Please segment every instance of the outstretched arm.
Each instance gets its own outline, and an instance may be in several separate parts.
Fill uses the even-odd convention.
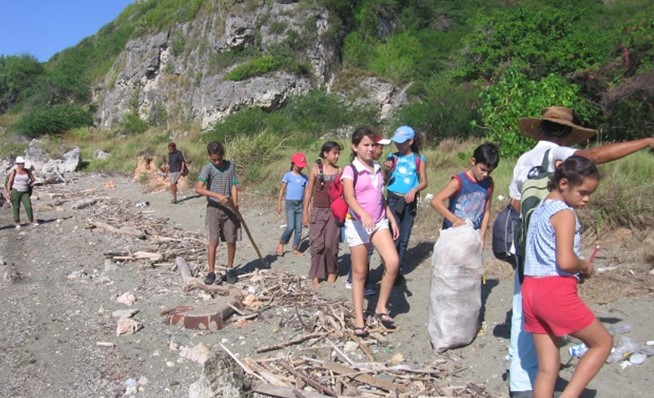
[[[581,156],[589,159],[593,161],[597,164],[601,164],[613,161],[622,158],[645,148],[654,148],[654,137],[637,140],[603,145],[592,148],[579,150],[575,152],[575,155]]]

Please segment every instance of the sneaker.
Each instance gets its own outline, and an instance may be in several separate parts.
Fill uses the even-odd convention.
[[[365,286],[364,289],[364,297],[373,296],[377,293],[369,286]],[[345,286],[347,290],[348,289],[352,289],[352,285],[350,282],[346,282]]]
[[[215,282],[216,276],[217,275],[213,272],[209,272],[206,276],[204,280],[205,285],[211,285]]]
[[[20,229],[21,227],[21,225],[20,224],[16,224],[15,227],[15,229]]]
[[[38,221],[34,221],[29,224],[34,227],[39,225],[39,222]]]
[[[221,279],[229,284],[233,284],[238,282],[238,277],[234,271],[233,270],[229,270]]]

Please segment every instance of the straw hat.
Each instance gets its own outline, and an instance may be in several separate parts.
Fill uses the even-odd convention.
[[[550,121],[562,125],[571,127],[571,133],[560,137],[563,145],[575,145],[587,140],[596,134],[597,130],[583,127],[575,123],[575,119],[572,110],[566,107],[556,106],[543,108],[541,118],[523,118],[519,122],[520,131],[525,135],[540,141],[552,141],[555,136],[546,134],[541,127],[541,121]]]

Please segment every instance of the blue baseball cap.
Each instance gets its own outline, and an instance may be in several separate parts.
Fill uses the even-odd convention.
[[[415,139],[415,131],[411,127],[407,126],[402,126],[397,128],[391,140],[396,143],[401,144],[407,141],[407,140],[411,140]]]

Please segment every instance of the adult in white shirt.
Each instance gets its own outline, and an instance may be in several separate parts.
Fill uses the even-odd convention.
[[[645,148],[654,148],[654,137],[619,143],[608,144],[587,149],[576,149],[571,146],[584,142],[596,134],[596,130],[583,127],[575,120],[572,109],[560,106],[553,106],[542,109],[542,118],[528,118],[520,120],[519,125],[522,133],[539,141],[537,145],[518,159],[509,188],[512,206],[520,213],[520,201],[522,184],[527,180],[530,169],[542,164],[545,154],[549,148],[549,168],[553,173],[555,166],[572,155],[583,156],[599,164],[619,159]],[[514,286],[509,354],[510,362],[509,378],[510,396],[516,398],[533,397],[533,385],[538,369],[537,357],[531,335],[523,330],[522,299],[520,292],[520,282],[518,272],[516,272]]]

